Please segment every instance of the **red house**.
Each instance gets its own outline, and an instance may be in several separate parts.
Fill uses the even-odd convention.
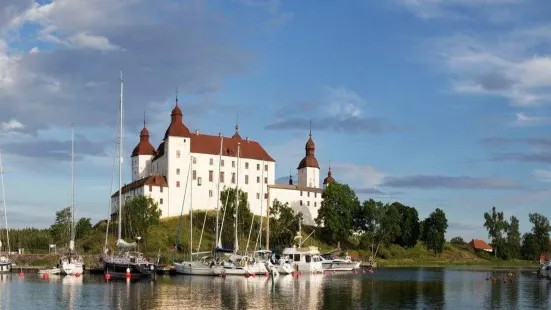
[[[479,239],[472,239],[468,244],[469,246],[475,250],[479,250],[483,251],[492,252],[493,250],[493,248],[484,241]]]

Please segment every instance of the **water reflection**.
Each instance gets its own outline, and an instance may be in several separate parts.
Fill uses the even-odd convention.
[[[380,269],[373,275],[361,272],[357,274],[347,273],[323,275],[306,275],[295,278],[291,276],[280,276],[274,279],[261,276],[255,278],[231,277],[224,279],[218,277],[162,276],[155,282],[148,281],[132,282],[106,282],[100,277],[89,275],[79,277],[69,276],[51,276],[46,280],[37,275],[27,275],[20,279],[17,274],[0,275],[0,309],[187,309],[298,309],[302,310],[321,309],[482,309],[494,308],[515,309],[550,309],[551,281],[538,279],[530,272],[520,272],[498,271],[490,272],[464,269],[412,268],[407,269]],[[500,279],[495,281],[486,279]]]

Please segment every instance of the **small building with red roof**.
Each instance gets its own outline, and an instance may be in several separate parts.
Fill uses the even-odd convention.
[[[477,250],[481,251],[492,252],[493,250],[493,249],[489,244],[482,240],[478,239],[473,239],[467,244],[476,251]]]

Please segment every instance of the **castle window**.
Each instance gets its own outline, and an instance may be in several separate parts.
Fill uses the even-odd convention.
[[[310,197],[310,192],[307,192],[307,196]]]
[[[268,199],[268,195],[266,192],[264,195],[264,199]]]
[[[160,191],[162,194],[163,190],[163,187],[160,187]]]
[[[317,202],[314,202],[314,207],[317,207]]]
[[[232,161],[232,167],[235,168],[235,161]]]
[[[209,190],[209,197],[213,197],[213,191],[211,190]]]
[[[267,171],[268,171],[268,167],[267,163],[264,167],[264,170]]]
[[[249,176],[247,175],[245,175],[245,184],[249,184]]]
[[[249,163],[247,162],[245,162],[245,169],[249,169]]]
[[[176,181],[176,187],[180,187],[180,181]]]
[[[224,166],[224,160],[221,160],[220,166],[221,165],[223,168]]]
[[[213,158],[210,158],[209,161],[209,165],[213,165]]]
[[[179,175],[180,175],[180,170],[178,167],[176,170],[176,174]]]
[[[176,158],[180,158],[181,152],[180,154],[180,150],[177,150],[176,153]]]
[[[257,164],[257,169],[259,172],[260,168],[260,164]]]
[[[197,163],[196,158],[197,157],[193,157],[193,161],[192,159],[194,165],[195,164]]]
[[[231,183],[234,184],[235,184],[236,180],[236,174],[234,173],[232,173],[231,179]]]
[[[300,196],[304,195],[303,194],[302,190],[301,192],[300,190]]]
[[[260,193],[256,193],[257,200],[258,199],[260,199]]]
[[[266,177],[264,177],[264,183],[267,184],[268,182],[268,178]]]
[[[260,183],[260,177],[257,176],[257,183]]]
[[[209,170],[209,182],[213,182],[213,171],[211,170]]]
[[[220,172],[220,176],[219,179],[220,177],[220,182],[223,183],[224,183],[224,172],[222,172],[224,171]]]
[[[315,199],[317,197],[317,193],[315,191],[314,196]]]
[[[193,180],[196,180],[197,179],[197,175],[196,170],[193,170],[192,172],[192,176]]]
[[[149,185],[149,192],[152,192],[152,185]]]
[[[301,199],[300,201],[300,206],[304,205],[303,204],[303,201]]]
[[[310,206],[310,201],[307,201],[307,206]]]
[[[163,200],[162,197],[159,201],[159,204],[163,204]]]

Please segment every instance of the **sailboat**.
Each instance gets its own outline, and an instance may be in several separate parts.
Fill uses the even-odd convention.
[[[180,263],[173,263],[176,272],[180,274],[192,275],[215,276],[213,265],[204,259],[200,261],[193,261],[193,255],[209,254],[211,251],[201,252],[193,252],[193,200],[191,197],[190,212],[190,255],[191,253],[190,261],[184,261]],[[189,172],[193,170],[193,161],[194,157],[192,156],[190,159],[190,165],[188,171],[188,175],[186,181],[186,190],[190,177]],[[193,197],[193,181],[190,190],[190,196]],[[184,194],[184,200],[182,204],[182,214],[185,203],[185,192]],[[177,235],[177,246],[180,231],[178,228]],[[180,216],[180,225],[182,220],[182,216]],[[205,218],[207,215],[205,212]]]
[[[9,230],[7,220],[7,214],[6,205],[5,192],[4,175],[2,155],[0,151],[0,175],[2,190],[2,197],[4,212],[5,228],[6,232],[7,254],[10,250],[9,237]],[[0,273],[7,273],[11,272],[12,264],[11,260],[5,256],[0,256]],[[0,240],[0,252],[2,249],[2,243]]]
[[[77,255],[75,248],[75,231],[74,208],[74,123],[72,123],[72,133],[71,156],[71,221],[71,239],[69,245],[69,253],[61,258],[61,270],[64,274],[71,275],[80,276],[83,272],[83,261],[81,256]]]
[[[238,237],[238,220],[239,198],[239,178],[240,156],[240,142],[237,145],[237,174],[236,172],[235,204],[234,243],[233,255],[230,256],[228,262],[224,262],[218,266],[213,266],[214,273],[217,275],[244,275],[246,276],[268,272],[268,271],[263,263],[257,262],[253,258],[246,256],[238,255],[239,248]],[[222,250],[217,247],[218,251]]]
[[[133,251],[137,246],[136,242],[128,243],[122,239],[122,190],[123,146],[123,80],[121,71],[120,82],[119,122],[120,127],[119,138],[119,172],[118,211],[118,237],[116,245],[120,251],[115,255],[106,247],[102,259],[104,267],[104,271],[106,278],[150,278],[155,275],[156,269],[156,265],[152,263],[144,257],[142,253],[137,251]]]

